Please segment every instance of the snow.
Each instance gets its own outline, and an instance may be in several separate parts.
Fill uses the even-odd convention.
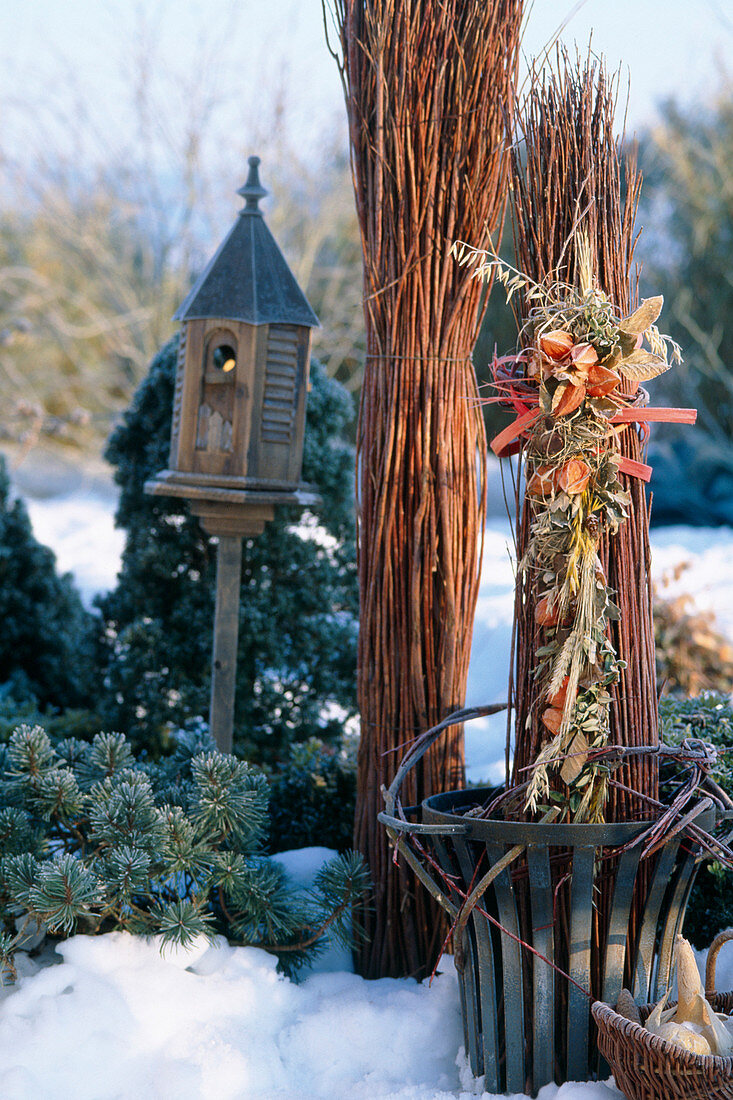
[[[5,1100],[113,1100],[142,1097],[189,1100],[447,1100],[490,1095],[477,1088],[460,1052],[462,1034],[456,977],[449,957],[430,987],[410,980],[385,979],[369,982],[345,972],[311,975],[298,985],[276,974],[276,959],[254,948],[230,947],[223,939],[210,946],[203,938],[188,950],[160,951],[158,945],[120,932],[97,937],[76,936],[56,947],[63,961],[27,976],[5,997],[0,1020],[0,1093]],[[606,1085],[546,1086],[540,1100],[600,1100],[619,1094]]]
[[[445,958],[432,984],[390,979],[368,982],[348,972],[316,973],[297,984],[276,973],[276,959],[254,948],[232,947],[220,938],[211,946],[202,937],[189,950],[174,949],[161,953],[158,943],[117,932],[98,937],[77,936],[58,945],[59,964],[40,968],[24,955],[18,956],[23,976],[15,988],[6,986],[0,1010],[0,1095],[5,1100],[114,1100],[260,1100],[492,1100],[471,1075],[462,1052],[462,1030],[456,977],[451,958]],[[538,1100],[609,1100],[620,1095],[611,1082],[544,1086]],[[304,856],[286,852],[283,862],[305,881],[321,858],[310,848]],[[733,988],[733,948],[723,948],[718,965],[718,988]]]
[[[288,877],[290,887],[295,892],[306,892],[312,885],[318,872],[325,862],[334,857],[337,853],[333,850],[323,847],[315,846],[275,854],[271,858],[282,866]],[[341,944],[335,943],[329,939],[328,946],[315,960],[311,968],[311,973],[320,973],[336,971],[353,971],[353,962],[351,952]]]
[[[95,938],[77,936],[57,946],[56,965],[43,965],[21,952],[17,986],[0,989],[0,1096],[5,1100],[126,1100],[214,1100],[466,1100],[491,1097],[472,1076],[465,1060],[457,981],[450,957],[430,986],[403,979],[366,982],[350,972],[350,958],[333,946],[299,985],[277,975],[275,959],[258,950],[200,941],[188,951],[160,952],[158,945],[119,932]],[[113,525],[110,499],[90,495],[28,502],[35,534],[56,551],[61,569],[73,571],[88,604],[96,592],[114,584],[123,540]],[[508,523],[492,518],[486,530],[482,584],[475,623],[467,702],[477,704],[505,700],[514,584]],[[720,629],[733,638],[733,530],[676,527],[652,531],[655,578],[659,578],[684,560],[691,564],[666,592],[691,592],[699,607],[714,609]],[[496,782],[503,777],[505,716],[473,721],[466,730],[470,780]],[[314,848],[278,855],[295,889],[306,889],[330,851]],[[544,1086],[538,1100],[618,1100],[620,1094],[611,1082]],[[718,967],[718,989],[733,989],[733,944],[722,949]]]
[[[670,526],[652,531],[653,563],[653,576],[663,582],[662,593],[670,598],[685,594],[692,596],[696,605],[702,610],[714,613],[718,629],[733,640],[733,529],[729,527],[711,528],[692,528],[684,526]],[[671,573],[680,565],[687,566],[680,572],[677,580],[672,579]]]
[[[350,973],[315,974],[298,985],[276,974],[276,959],[254,948],[234,948],[221,941],[210,947],[201,939],[191,950],[160,953],[158,945],[120,932],[96,938],[76,936],[57,947],[63,961],[23,980],[5,1000],[0,1023],[0,1094],[6,1100],[111,1100],[122,1097],[294,1100],[376,1100],[422,1100],[454,1096],[459,1082],[455,1060],[462,1036],[455,976],[449,963],[430,988],[412,981],[386,979],[368,983]]]
[[[124,544],[125,532],[114,527],[115,498],[92,492],[86,492],[62,498],[26,499],[35,538],[55,551],[59,571],[72,573],[85,605],[90,608],[94,595],[114,587]]]
[[[481,584],[475,618],[465,706],[476,706],[506,701],[507,692],[514,594],[514,555],[509,525],[506,520],[490,519],[485,530]],[[465,745],[468,781],[474,783],[498,784],[504,781],[505,765],[504,758],[507,720],[505,712],[472,721],[465,725]]]

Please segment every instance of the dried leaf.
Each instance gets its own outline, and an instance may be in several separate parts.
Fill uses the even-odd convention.
[[[555,735],[559,734],[562,722],[563,713],[559,708],[547,707],[542,714],[542,721],[545,727]]]
[[[670,369],[670,364],[660,357],[643,350],[637,350],[617,364],[617,369],[627,378],[633,381],[642,382],[655,378]]]
[[[587,757],[588,742],[582,732],[578,731],[572,741],[568,749],[569,754],[565,760],[559,775],[566,784],[571,785],[581,773]]]
[[[619,327],[623,332],[635,335],[641,335],[658,319],[663,305],[664,297],[660,295],[643,300],[640,306],[629,316],[621,321]]]
[[[616,414],[619,408],[619,404],[611,398],[607,397],[603,397],[597,398],[593,397],[588,400],[590,407],[598,414],[609,418]]]
[[[636,348],[638,336],[618,330],[617,341],[618,346],[615,349],[603,362],[604,366],[610,369],[616,369],[619,362],[627,356],[631,354]]]
[[[638,336],[634,334],[619,331],[619,335],[618,338],[621,349],[621,359],[632,353],[636,348]]]
[[[585,386],[580,386],[576,387],[569,383],[562,383],[555,392],[552,402],[552,413],[557,417],[567,415],[576,410],[583,402],[585,395]]]

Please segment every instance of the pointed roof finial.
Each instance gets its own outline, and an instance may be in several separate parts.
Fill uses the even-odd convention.
[[[245,185],[236,192],[246,200],[246,204],[240,214],[257,214],[261,216],[258,206],[259,200],[269,193],[260,183],[258,169],[261,159],[255,155],[248,157],[249,171]]]
[[[175,314],[175,320],[182,321],[222,318],[240,321],[251,325],[278,324],[317,327],[319,323],[269,230],[257,202],[269,192],[260,185],[258,172],[259,158],[252,155],[249,159],[249,174],[245,184],[238,192],[246,201],[229,233]]]

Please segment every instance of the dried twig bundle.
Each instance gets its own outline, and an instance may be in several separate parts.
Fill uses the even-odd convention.
[[[426,895],[393,864],[386,836],[377,821],[383,784],[388,784],[397,766],[396,748],[441,719],[463,701],[479,575],[484,496],[483,469],[485,441],[471,357],[482,312],[482,286],[455,262],[449,250],[454,239],[482,242],[499,228],[503,211],[508,161],[504,134],[517,55],[522,0],[334,0],[350,129],[354,184],[362,237],[368,354],[362,391],[358,443],[360,611],[359,696],[362,721],[355,842],[368,859],[376,885],[375,907],[362,917],[371,941],[360,962],[367,976],[427,972],[440,946],[440,924]],[[456,731],[416,767],[406,796],[414,802],[463,778],[461,731]]]
[[[556,68],[535,80],[517,122],[522,142],[513,148],[512,171],[517,266],[537,282],[557,280],[579,286],[585,258],[578,242],[589,241],[598,286],[621,313],[628,313],[635,289],[632,285],[632,264],[635,242],[634,225],[641,180],[632,158],[622,159],[614,130],[617,89],[599,62],[589,57],[585,62],[560,53]],[[610,625],[610,641],[622,665],[618,683],[611,686],[611,741],[625,746],[654,745],[659,741],[649,570],[648,511],[643,487],[637,478],[620,475],[629,494],[628,517],[616,534],[603,536],[599,548],[601,564],[619,606],[620,617]],[[536,607],[540,594],[526,573],[517,586],[513,699],[516,717],[515,776],[519,782],[540,753],[548,733],[542,725],[540,688],[533,674],[534,656],[542,642]],[[655,798],[657,790],[656,758],[643,754],[626,758],[619,773],[620,784],[611,786],[606,819],[623,820],[644,815],[644,801],[633,793]],[[620,438],[620,455],[635,461],[641,457],[639,433],[628,427]],[[530,535],[529,509],[518,499],[518,554],[524,555]],[[619,392],[631,393],[635,385],[624,377]],[[532,301],[524,301],[525,316],[531,312]]]

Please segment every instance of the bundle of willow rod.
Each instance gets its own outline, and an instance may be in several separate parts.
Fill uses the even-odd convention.
[[[590,241],[594,270],[599,287],[624,315],[636,302],[636,285],[631,271],[636,240],[634,226],[642,180],[632,157],[622,158],[614,131],[618,87],[599,62],[558,52],[555,68],[535,79],[522,109],[517,112],[517,138],[512,157],[513,221],[517,266],[538,283],[549,276],[575,283],[579,275],[578,243],[584,235]],[[625,746],[658,745],[658,720],[650,574],[649,515],[643,486],[636,478],[620,475],[631,498],[627,518],[613,538],[601,535],[599,558],[620,613],[619,621],[611,624],[610,639],[618,658],[627,663],[617,684],[611,689],[610,742]],[[545,740],[540,711],[540,686],[535,678],[536,650],[543,643],[535,617],[536,593],[526,573],[516,588],[512,697],[515,714],[514,782],[525,779]],[[648,818],[658,792],[658,766],[655,754],[627,755],[614,775],[605,809],[606,821]],[[591,987],[597,997],[603,985],[604,947],[619,863],[617,857],[604,861],[594,912]],[[637,873],[629,932],[633,945],[644,910],[651,869],[646,860]],[[530,509],[517,487],[517,554],[523,556],[530,536]],[[639,434],[628,428],[620,439],[620,453],[638,461],[642,454]],[[568,932],[569,897],[566,882],[555,899],[558,927]]]
[[[628,312],[635,293],[632,277],[634,229],[641,179],[632,158],[622,160],[613,128],[617,94],[615,81],[609,81],[600,62],[559,55],[555,69],[536,79],[517,119],[520,142],[513,150],[512,171],[516,265],[538,283],[550,275],[577,284],[579,228],[590,241],[598,284],[623,315]],[[611,640],[619,659],[627,663],[619,682],[612,690],[610,741],[626,746],[655,745],[659,738],[649,571],[648,511],[643,486],[637,478],[621,476],[631,496],[630,514],[614,537],[603,536],[599,554],[621,615],[611,629]],[[515,778],[522,781],[547,736],[540,719],[539,686],[533,672],[541,639],[535,620],[536,591],[526,575],[517,586],[513,699],[516,721]],[[606,806],[606,820],[626,820],[645,815],[644,797],[657,797],[657,766],[655,757],[642,754],[625,758]],[[638,461],[641,448],[638,433],[629,427],[621,436],[620,453]],[[524,554],[529,534],[529,513],[518,499],[518,555]]]
[[[396,867],[376,814],[381,810],[381,785],[389,783],[399,760],[398,748],[463,702],[479,575],[485,492],[483,465],[486,446],[471,357],[482,312],[481,284],[456,264],[448,249],[455,238],[481,242],[501,225],[508,172],[505,127],[516,63],[522,0],[334,0],[350,129],[353,175],[364,256],[364,290],[368,353],[362,390],[358,440],[360,623],[358,687],[362,724],[354,843],[368,859],[376,889],[373,909],[360,914],[370,940],[361,954],[360,969],[367,976],[428,973],[441,944],[436,907],[403,868]],[[462,780],[462,740],[459,730],[421,761],[405,795],[413,802]]]

